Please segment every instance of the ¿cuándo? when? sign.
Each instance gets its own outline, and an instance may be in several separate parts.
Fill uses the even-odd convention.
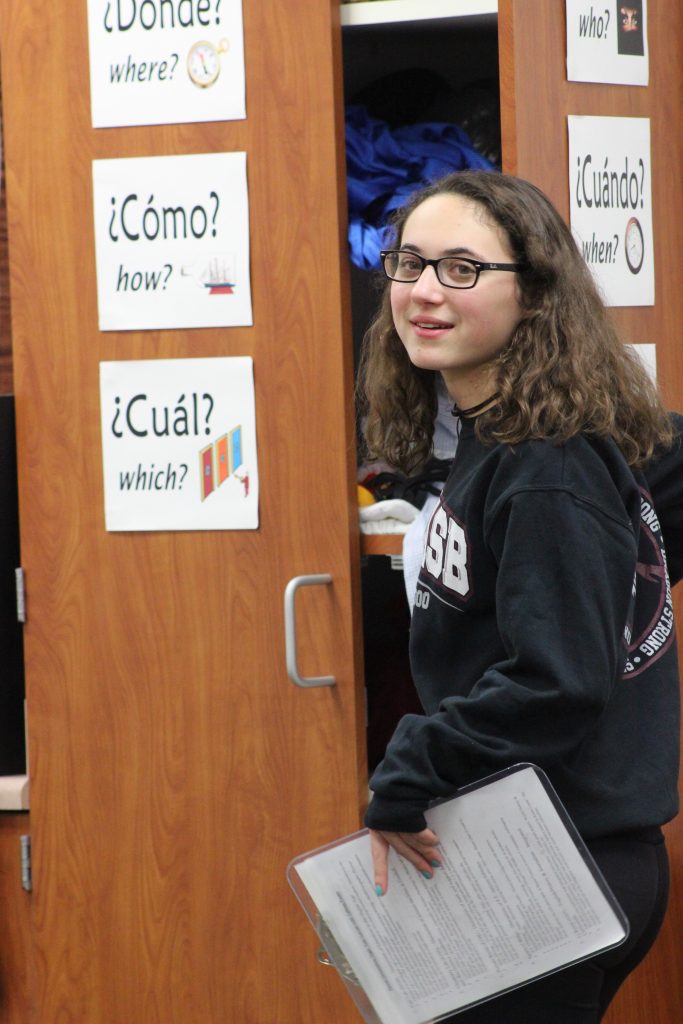
[[[650,123],[648,118],[588,117],[570,115],[568,119],[569,153],[570,215],[572,232],[608,306],[653,306],[655,298],[650,140]]]

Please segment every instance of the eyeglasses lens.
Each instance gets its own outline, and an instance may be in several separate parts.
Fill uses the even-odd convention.
[[[385,272],[390,279],[404,283],[414,283],[420,278],[427,264],[423,260],[419,255],[408,252],[395,251],[387,253],[384,259]],[[472,287],[478,278],[477,268],[468,261],[457,257],[446,257],[438,260],[435,267],[438,279],[444,286],[464,288]]]

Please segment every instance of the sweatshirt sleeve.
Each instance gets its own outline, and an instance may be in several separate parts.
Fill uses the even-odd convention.
[[[660,522],[664,539],[669,573],[672,585],[680,581],[683,576],[683,417],[679,414],[670,414],[675,432],[675,439],[672,448],[649,465],[645,473],[652,500]]]
[[[543,491],[531,489],[516,494],[499,512],[489,531],[488,542],[497,562],[496,603],[497,627],[506,656],[491,664],[465,696],[446,697],[434,715],[402,718],[370,783],[374,796],[365,819],[370,828],[394,831],[419,831],[425,827],[424,811],[432,800],[452,795],[458,787],[518,762],[529,761],[545,768],[575,751],[598,721],[623,670],[626,652],[623,634],[629,614],[636,561],[636,542],[630,522],[562,489]],[[454,686],[454,693],[463,693],[463,685]],[[454,685],[459,668],[453,665]]]

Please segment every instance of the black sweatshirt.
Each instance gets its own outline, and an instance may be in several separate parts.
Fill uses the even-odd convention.
[[[643,475],[632,472],[613,441],[581,435],[560,446],[547,441],[527,441],[515,446],[482,446],[475,437],[473,421],[463,420],[459,445],[442,497],[430,523],[416,593],[410,640],[411,668],[426,714],[403,717],[370,784],[375,793],[365,819],[369,828],[416,832],[425,827],[424,811],[431,800],[452,795],[456,788],[518,762],[532,762],[545,770],[581,834],[587,838],[625,833],[663,824],[677,812],[679,725],[679,680],[670,586],[663,541],[670,544],[675,582],[683,571],[683,455],[680,442]]]

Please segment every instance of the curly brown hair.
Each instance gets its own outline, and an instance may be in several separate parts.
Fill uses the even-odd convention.
[[[570,230],[546,196],[533,183],[494,171],[464,171],[450,174],[414,194],[392,219],[395,245],[399,245],[408,216],[425,200],[439,194],[461,195],[482,207],[491,221],[505,231],[513,260],[523,266],[518,278],[523,316],[497,361],[497,402],[476,420],[476,433],[483,443],[515,444],[527,439],[548,439],[559,444],[581,432],[612,437],[631,466],[643,466],[656,450],[672,445],[672,427],[657,390],[636,354],[620,340],[592,277]],[[390,303],[390,282],[386,280],[378,313],[366,333],[359,371],[358,390],[367,456],[382,458],[407,473],[422,465],[430,455],[436,410],[435,373],[412,365],[394,327]]]

